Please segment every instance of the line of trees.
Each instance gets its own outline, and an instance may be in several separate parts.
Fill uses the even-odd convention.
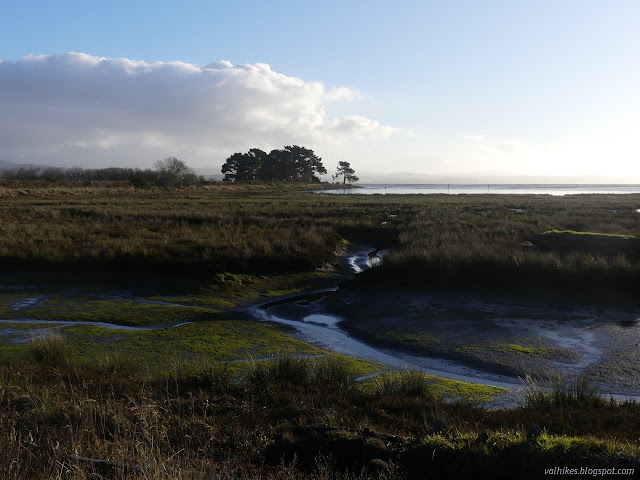
[[[189,185],[206,181],[203,177],[199,176],[181,160],[173,156],[154,162],[154,169],[148,169],[113,167],[97,169],[85,169],[81,167],[62,168],[56,167],[39,167],[30,165],[11,170],[0,170],[0,178],[15,180],[40,180],[52,182],[64,180],[79,181],[108,181],[131,182],[135,187],[185,185]]]
[[[62,168],[56,167],[39,167],[30,165],[11,170],[0,170],[0,178],[12,180],[38,180],[52,182],[64,180],[89,182],[94,181],[108,181],[129,182],[137,188],[143,188],[155,185],[164,187],[171,186],[189,185],[206,182],[205,178],[197,175],[195,171],[180,160],[173,156],[154,162],[154,169],[112,167],[97,169],[85,169],[81,167]],[[320,159],[311,149],[294,145],[275,150],[268,153],[256,148],[251,149],[246,153],[235,153],[228,158],[222,166],[223,180],[239,182],[253,181],[274,182],[297,182],[320,183],[319,175],[328,174]],[[340,161],[333,179],[337,180],[342,179],[342,183],[359,181],[348,162]]]
[[[325,175],[327,171],[322,164],[321,158],[316,155],[311,149],[295,145],[273,150],[269,154],[257,148],[250,149],[247,153],[235,153],[228,158],[222,166],[223,181],[252,181],[285,182],[289,181],[304,182],[320,182],[318,175]]]

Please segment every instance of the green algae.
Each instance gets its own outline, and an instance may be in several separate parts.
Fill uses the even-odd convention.
[[[151,303],[145,301],[121,299],[98,299],[86,296],[72,296],[60,294],[46,296],[45,300],[32,307],[26,307],[19,310],[5,311],[2,316],[6,319],[18,318],[23,319],[34,319],[54,321],[67,321],[100,322],[129,326],[144,326],[208,320],[215,318],[218,313],[216,309],[188,306],[170,305]]]
[[[461,346],[454,349],[455,353],[470,353],[486,351],[490,351],[512,355],[519,355],[531,357],[551,359],[561,357],[574,356],[573,352],[567,349],[555,347],[547,347],[532,345],[523,345],[512,343],[501,344],[479,343]]]

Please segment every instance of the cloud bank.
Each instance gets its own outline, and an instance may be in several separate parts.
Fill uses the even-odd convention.
[[[61,55],[28,56],[16,62],[0,61],[0,159],[6,161],[66,165],[96,166],[132,164],[145,166],[163,156],[180,154],[187,161],[195,159],[195,166],[220,164],[229,153],[255,147],[266,149],[292,144],[300,144],[316,149],[352,142],[387,140],[396,130],[377,121],[356,114],[334,119],[327,115],[326,108],[330,103],[355,101],[361,96],[357,90],[343,87],[328,91],[321,82],[308,82],[276,72],[264,63],[237,65],[224,61],[203,65],[174,62],[144,62],[121,58],[103,58],[80,53],[68,53]]]

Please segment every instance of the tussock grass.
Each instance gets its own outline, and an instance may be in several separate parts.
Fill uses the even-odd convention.
[[[278,383],[287,384],[295,388],[315,389],[319,388],[334,391],[344,391],[354,386],[356,375],[344,359],[331,356],[310,359],[300,355],[291,350],[284,350],[279,352],[271,359],[260,361],[252,360],[246,377],[249,384],[263,387],[270,383]]]
[[[600,387],[589,380],[585,375],[569,378],[559,375],[543,378],[528,375],[523,380],[525,391],[524,399],[525,405],[539,410],[543,409],[560,408],[573,406],[582,407],[598,407],[603,405],[607,402],[601,395]]]
[[[434,397],[432,387],[433,381],[425,373],[412,371],[399,375],[383,375],[378,383],[378,391],[380,395],[395,395],[411,397]]]
[[[71,358],[71,345],[67,338],[58,331],[50,329],[42,334],[32,334],[29,343],[29,353],[35,360],[41,363],[54,366],[68,364]]]
[[[184,389],[189,390],[207,390],[223,392],[229,389],[231,385],[231,375],[227,364],[213,361],[206,357],[202,357],[195,360],[187,360],[176,358],[171,366],[167,375],[167,380],[168,388],[175,388],[175,392],[179,392]]]

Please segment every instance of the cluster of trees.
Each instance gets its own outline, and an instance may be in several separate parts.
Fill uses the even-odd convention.
[[[223,181],[248,181],[285,182],[289,181],[304,182],[320,182],[318,175],[328,174],[320,159],[311,149],[295,145],[273,150],[269,154],[257,148],[250,149],[247,153],[235,153],[228,158],[222,166]],[[333,176],[334,180],[342,178],[343,184],[358,181],[358,178],[348,162],[341,161],[338,165],[337,173]]]
[[[134,186],[141,187],[156,185],[160,186],[183,185],[188,185],[205,181],[203,177],[199,176],[181,160],[174,157],[169,157],[156,161],[153,169],[126,168],[114,167],[95,169],[86,169],[79,167],[73,167],[69,168],[26,166],[11,170],[0,171],[0,178],[19,180],[33,180],[56,181],[62,180],[83,181],[116,181],[131,182]]]
[[[298,146],[287,146],[279,150],[273,150],[268,154],[260,149],[254,148],[245,153],[235,153],[228,158],[222,166],[223,181],[267,181],[271,182],[280,181],[321,182],[317,175],[327,174],[327,171],[322,164],[321,158],[315,155],[312,150]]]

